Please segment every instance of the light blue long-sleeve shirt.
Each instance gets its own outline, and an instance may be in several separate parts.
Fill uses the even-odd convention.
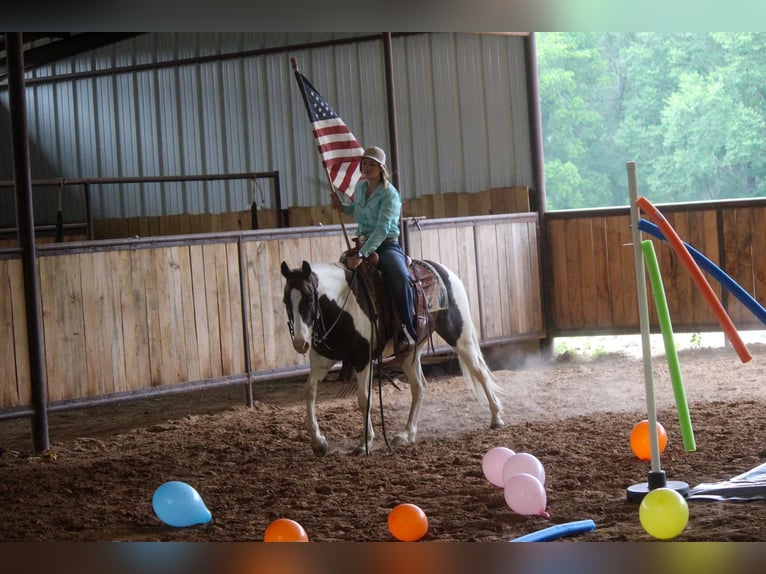
[[[387,182],[385,186],[379,185],[368,199],[366,195],[368,185],[366,180],[360,180],[355,187],[353,202],[342,203],[342,212],[353,216],[358,225],[358,235],[366,237],[366,241],[359,252],[362,256],[366,257],[376,250],[385,239],[399,237],[399,225],[402,203],[400,194],[391,182]]]

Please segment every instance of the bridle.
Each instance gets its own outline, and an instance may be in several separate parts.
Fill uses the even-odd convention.
[[[315,274],[312,273],[311,279],[305,281],[308,287],[312,301],[312,312],[310,316],[312,332],[312,347],[324,345],[330,350],[332,349],[327,345],[326,340],[337,325],[343,313],[339,313],[332,324],[328,328],[326,327],[319,302],[318,287],[318,281]],[[288,310],[288,319],[287,323],[290,333],[291,339],[294,339],[294,320],[291,306]],[[352,290],[348,287],[346,293],[346,295],[340,308],[342,312],[345,308]],[[356,269],[352,278],[352,283],[356,274]]]

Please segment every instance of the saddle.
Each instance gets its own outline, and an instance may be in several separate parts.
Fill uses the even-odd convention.
[[[375,356],[380,355],[383,346],[388,339],[394,338],[394,350],[399,348],[400,326],[402,322],[389,290],[383,281],[382,274],[377,267],[378,262],[377,253],[370,256],[356,269],[365,293],[360,293],[370,306],[371,316],[376,323],[376,329],[380,336],[377,347],[374,351]],[[406,255],[406,264],[414,289],[414,305],[413,314],[417,335],[417,343],[423,341],[431,332],[429,323],[431,312],[444,309],[448,307],[446,286],[435,268],[428,261],[413,259]],[[340,263],[345,265],[346,261],[359,251],[358,239],[354,238],[356,246],[341,254]]]

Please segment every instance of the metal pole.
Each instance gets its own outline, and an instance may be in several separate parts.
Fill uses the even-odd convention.
[[[533,32],[525,38],[525,51],[527,104],[532,152],[531,157],[535,191],[530,198],[530,209],[538,213],[538,251],[540,260],[539,273],[541,288],[543,323],[547,336],[539,343],[542,354],[549,357],[553,352],[553,339],[550,329],[555,322],[553,316],[551,286],[553,285],[546,218],[547,202],[545,186],[542,124],[540,105],[539,80],[537,61],[536,40]]]
[[[398,138],[397,120],[394,83],[393,60],[392,35],[389,31],[383,34],[385,68],[387,101],[390,148],[389,152],[392,182],[395,187],[401,191],[399,181]],[[405,254],[409,254],[408,235],[402,232],[399,239]],[[400,213],[400,229],[403,229],[402,222],[402,218]]]
[[[31,178],[27,125],[23,57],[23,45],[21,33],[7,32],[6,39],[8,69],[9,99],[16,194],[16,207],[20,241],[22,249],[22,260],[25,291],[25,301],[27,324],[32,400],[34,412],[32,418],[33,445],[36,452],[42,452],[49,448],[46,387],[46,375],[44,367],[39,279],[37,269]]]
[[[630,161],[626,163],[628,177],[630,204],[630,213],[637,295],[641,337],[646,399],[649,425],[649,432],[651,456],[651,472],[659,474],[661,469],[658,435],[656,426],[657,420],[653,380],[649,316],[645,269],[641,245],[641,232],[638,226],[639,212],[636,203],[638,198],[636,168],[636,162]]]
[[[250,348],[248,303],[246,269],[244,258],[242,237],[240,236],[237,243],[238,253],[240,300],[242,308],[243,336],[243,344],[245,368],[248,382],[245,389],[246,403],[247,407],[252,407],[254,403],[253,398],[252,375],[252,366]]]

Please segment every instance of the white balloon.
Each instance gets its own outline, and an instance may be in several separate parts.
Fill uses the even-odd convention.
[[[544,485],[546,476],[544,468],[541,462],[534,455],[527,453],[515,453],[514,455],[506,459],[502,468],[501,474],[503,485],[513,476],[517,474],[524,473],[530,474],[538,479],[540,483]]]
[[[513,450],[505,447],[494,447],[487,451],[483,457],[482,462],[482,468],[485,478],[494,485],[503,488],[504,484],[502,477],[502,473],[503,467],[507,459],[515,454]]]

